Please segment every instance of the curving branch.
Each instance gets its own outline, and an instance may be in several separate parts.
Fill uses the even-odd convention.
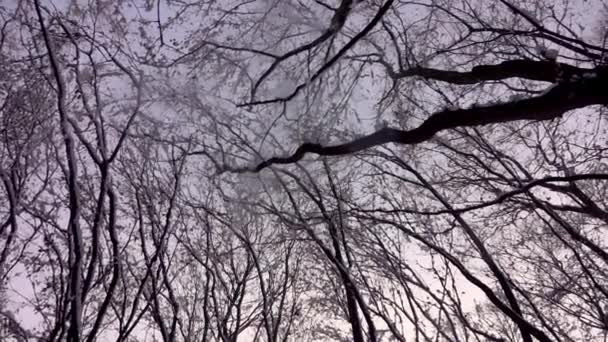
[[[368,24],[356,35],[347,43],[330,59],[324,64],[305,82],[298,85],[291,94],[284,97],[280,97],[263,100],[253,101],[253,96],[262,79],[268,76],[279,62],[276,62],[263,74],[261,79],[256,82],[252,91],[252,101],[250,102],[239,105],[239,107],[285,102],[290,100],[297,96],[300,91],[318,78],[327,70],[337,62],[347,52],[351,49],[362,39],[369,34],[374,27],[378,24],[391,7],[394,0],[387,0]],[[332,26],[334,25],[332,21]]]
[[[0,338],[12,338],[18,342],[25,342],[29,339],[34,337],[30,332],[23,328],[19,322],[15,318],[11,312],[5,311],[0,311]],[[7,333],[9,335],[3,335]]]
[[[312,41],[306,44],[296,48],[280,56],[274,56],[275,60],[266,70],[255,83],[251,92],[251,98],[253,100],[260,85],[278,66],[283,61],[301,53],[309,50],[323,43],[340,31],[344,25],[353,5],[353,0],[342,0],[341,4],[335,11],[335,13],[331,20],[330,26],[322,34]]]
[[[568,111],[592,105],[608,105],[608,67],[599,67],[590,71],[583,77],[558,83],[548,89],[544,94],[534,97],[502,103],[496,103],[488,105],[474,106],[470,108],[453,110],[447,109],[437,112],[432,115],[416,128],[409,130],[403,130],[387,127],[367,135],[342,144],[328,146],[312,143],[305,143],[299,146],[292,155],[283,157],[273,157],[251,167],[234,168],[226,165],[219,172],[258,172],[272,165],[279,164],[290,164],[299,161],[308,153],[316,154],[322,156],[331,156],[348,155],[363,150],[393,142],[398,144],[409,145],[417,144],[428,140],[439,132],[450,129],[462,127],[470,127],[523,120],[536,121],[556,119]]]
[[[608,50],[604,47],[590,44],[577,37],[569,37],[554,31],[548,29],[544,26],[538,20],[534,18],[532,14],[520,8],[509,1],[505,0],[499,0],[515,14],[521,16],[537,30],[543,33],[540,36],[566,48],[586,56],[594,59],[601,58],[602,54],[608,52]],[[591,50],[599,52],[601,54],[591,52]]]

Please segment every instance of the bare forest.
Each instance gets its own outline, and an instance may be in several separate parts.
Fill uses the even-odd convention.
[[[193,342],[197,341],[473,342],[608,342],[608,2],[597,0],[0,0],[0,342]]]

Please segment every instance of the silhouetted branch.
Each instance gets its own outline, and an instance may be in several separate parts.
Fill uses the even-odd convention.
[[[419,76],[430,79],[456,84],[475,84],[484,81],[493,81],[502,80],[510,78],[520,78],[538,81],[544,81],[554,83],[561,79],[567,80],[575,76],[581,77],[584,73],[593,71],[594,70],[575,67],[567,64],[550,61],[516,60],[512,60],[493,65],[482,65],[474,67],[469,72],[462,72],[420,67],[417,67],[397,72],[388,69],[389,76],[395,79],[415,76]]]
[[[428,216],[451,214],[459,214],[490,207],[503,202],[518,195],[526,193],[535,187],[548,185],[546,183],[565,182],[570,183],[583,180],[608,180],[608,174],[598,173],[591,173],[587,174],[579,174],[568,176],[550,176],[533,180],[519,187],[509,191],[504,192],[493,199],[483,202],[465,207],[430,211],[428,210],[423,210],[403,208],[397,209],[385,209],[379,208],[367,210],[365,209],[357,209],[361,212],[372,213],[381,213],[388,214],[405,213]],[[581,211],[581,208],[572,206],[561,205],[557,207],[561,210]]]
[[[252,101],[239,106],[245,106],[267,104],[288,101],[292,99],[308,84],[314,81],[335,63],[360,40],[368,34],[380,21],[390,8],[392,6],[393,0],[388,0],[378,11],[370,23],[346,44],[327,62],[316,71],[308,81],[297,86],[293,92],[285,97],[280,97],[266,100]],[[280,61],[278,58],[262,76],[254,86],[252,92],[252,100],[254,94],[262,80],[270,74]],[[334,26],[334,20],[332,20],[332,26]]]
[[[251,93],[252,101],[261,83],[276,69],[276,67],[283,61],[303,52],[311,49],[321,44],[334,35],[342,28],[352,8],[352,0],[343,0],[340,5],[335,11],[335,13],[331,20],[330,26],[318,37],[312,41],[306,44],[292,50],[280,56],[277,56],[275,60],[260,77],[253,86]]]
[[[544,94],[534,97],[508,102],[474,106],[468,109],[444,110],[432,115],[416,128],[409,130],[401,130],[388,127],[346,143],[330,146],[307,142],[299,146],[292,155],[283,157],[273,157],[263,161],[254,167],[234,168],[226,166],[219,172],[258,172],[274,164],[290,164],[299,161],[308,153],[324,156],[333,156],[346,155],[392,142],[407,145],[417,144],[428,140],[441,131],[461,127],[469,127],[523,120],[539,121],[554,119],[571,110],[597,104],[608,104],[608,70],[603,67],[588,71],[585,77],[556,84],[548,89]]]

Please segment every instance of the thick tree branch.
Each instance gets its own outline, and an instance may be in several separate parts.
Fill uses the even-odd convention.
[[[67,342],[80,342],[82,330],[82,276],[83,254],[83,240],[80,225],[80,187],[78,183],[78,172],[76,152],[77,148],[73,131],[69,123],[66,97],[68,87],[64,78],[52,38],[45,24],[39,0],[35,0],[34,5],[43,38],[48,54],[51,69],[57,85],[57,106],[62,137],[64,141],[66,163],[68,167],[67,181],[69,197],[69,218],[68,222],[70,245],[70,282],[69,286],[70,296],[70,324],[68,330]]]
[[[538,81],[544,81],[553,83],[560,79],[568,80],[575,76],[579,77],[588,72],[593,72],[593,70],[580,68],[565,64],[552,61],[514,60],[504,62],[494,65],[484,65],[473,67],[471,71],[463,72],[435,69],[431,68],[417,67],[397,72],[393,71],[384,61],[379,62],[387,68],[389,76],[394,79],[418,76],[426,78],[460,85],[469,84],[475,84],[484,81],[496,81],[511,78],[520,78]]]
[[[258,172],[274,164],[287,164],[294,163],[300,160],[308,153],[326,156],[346,155],[391,142],[407,145],[417,144],[430,139],[438,132],[459,127],[469,127],[523,120],[537,121],[554,119],[571,110],[597,104],[608,105],[608,68],[597,68],[592,71],[588,72],[586,76],[574,81],[559,83],[550,88],[542,95],[526,99],[489,105],[476,106],[466,109],[451,110],[447,109],[433,114],[418,127],[406,131],[387,127],[370,134],[343,144],[328,146],[312,143],[305,143],[299,146],[292,155],[284,157],[273,157],[263,161],[254,167],[234,168],[225,166],[220,172]]]

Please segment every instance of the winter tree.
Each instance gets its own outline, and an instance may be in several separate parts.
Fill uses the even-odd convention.
[[[608,338],[607,141],[608,70],[607,7],[602,1],[441,0],[423,1],[371,0],[143,1],[17,0],[0,3],[0,202],[0,336],[23,341],[271,341],[515,341],[534,342],[604,341]]]

